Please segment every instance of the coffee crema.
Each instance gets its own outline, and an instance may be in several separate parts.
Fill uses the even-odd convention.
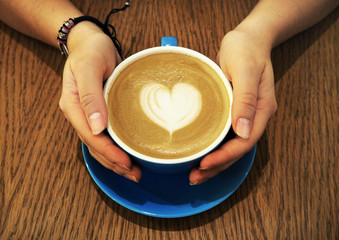
[[[156,158],[167,159],[174,159],[186,157],[200,152],[216,140],[225,127],[229,111],[229,97],[225,86],[222,80],[212,68],[202,61],[191,56],[179,53],[160,53],[144,57],[134,62],[121,71],[114,81],[108,94],[107,104],[110,123],[115,134],[128,146],[141,154]]]

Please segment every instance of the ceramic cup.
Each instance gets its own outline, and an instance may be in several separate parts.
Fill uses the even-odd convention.
[[[187,48],[177,46],[177,40],[173,37],[163,37],[161,46],[150,48],[139,52],[129,57],[119,64],[107,80],[104,87],[104,96],[109,112],[111,107],[119,106],[124,110],[132,111],[132,104],[127,102],[125,106],[118,105],[123,102],[121,99],[125,99],[140,94],[135,92],[122,97],[110,98],[112,86],[122,79],[126,79],[129,75],[133,74],[133,67],[137,66],[137,62],[150,56],[170,53],[173,55],[177,54],[187,56],[203,63],[209,67],[214,72],[215,76],[221,80],[221,86],[227,93],[227,109],[221,118],[224,118],[219,132],[213,141],[198,151],[188,155],[173,157],[170,153],[169,157],[157,156],[151,156],[151,154],[143,153],[137,148],[132,147],[116,130],[111,121],[117,114],[109,114],[108,132],[115,143],[129,155],[134,162],[155,172],[165,174],[173,174],[185,172],[191,169],[198,165],[200,160],[209,153],[219,147],[221,143],[226,136],[231,126],[231,108],[233,99],[232,88],[230,83],[217,64],[202,54]],[[172,132],[178,128],[193,121],[190,113],[182,116],[183,122],[174,120],[169,121],[165,119],[164,115],[172,114],[171,111],[167,111],[166,106],[170,106],[166,100],[170,101],[174,97],[170,96],[171,92],[167,92],[167,97],[159,97],[159,103],[154,100],[158,97],[160,92],[166,92],[163,88],[161,84],[157,84],[149,88],[141,88],[143,92],[136,98],[154,101],[154,105],[146,103],[141,112],[130,120],[137,124],[145,122],[154,123],[159,127],[166,130],[171,134],[168,138],[172,138]],[[180,85],[176,91],[176,95],[181,96],[173,108],[173,112],[179,112],[178,117],[182,112],[189,111],[199,113],[199,105],[194,101],[202,101],[194,89],[186,85]],[[221,110],[215,110],[216,111],[206,115],[214,121]],[[155,138],[162,134],[152,133],[154,128],[151,127],[147,134]],[[205,138],[197,135],[192,144],[198,143]],[[207,119],[204,123],[198,126],[207,125],[212,121]],[[120,76],[125,72],[128,67],[131,73]],[[150,120],[143,120],[145,112],[146,116],[150,116]],[[144,77],[143,73],[130,80]],[[185,98],[190,103],[189,107],[184,108],[188,104],[184,103]],[[214,101],[214,94],[210,94],[209,99]],[[136,142],[140,142],[140,139],[135,132]],[[208,108],[214,109],[214,104],[208,104]],[[179,144],[179,149],[184,148],[186,144]],[[165,101],[163,108],[157,105]],[[129,83],[120,87],[124,90]],[[147,68],[147,63],[143,65]],[[174,89],[171,94],[174,95]],[[188,132],[194,132],[194,129]],[[193,95],[189,95],[191,91]],[[183,110],[179,110],[182,106]]]

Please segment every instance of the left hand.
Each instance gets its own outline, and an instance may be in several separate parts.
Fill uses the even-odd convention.
[[[202,183],[218,174],[230,166],[239,159],[246,153],[252,149],[263,133],[270,116],[276,111],[277,107],[274,88],[274,79],[273,70],[270,57],[271,49],[263,44],[262,37],[249,31],[237,29],[228,33],[223,39],[217,59],[220,66],[227,77],[232,83],[233,87],[232,126],[237,137],[227,142],[220,148],[204,157],[200,163],[199,167],[192,170],[189,177],[191,185],[194,185]]]

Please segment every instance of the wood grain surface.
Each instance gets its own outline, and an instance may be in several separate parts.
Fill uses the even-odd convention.
[[[263,136],[259,142],[255,162],[247,178],[236,192],[219,205],[206,212],[194,216],[176,219],[162,219],[144,216],[126,209],[113,201],[98,188],[87,171],[82,156],[80,142],[75,131],[64,117],[58,106],[61,89],[62,73],[65,60],[58,50],[38,41],[28,38],[0,22],[0,239],[194,239],[339,239],[338,169],[339,146],[338,139],[338,114],[339,10],[337,9],[321,22],[277,47],[272,54],[275,76],[278,111],[271,119]],[[123,54],[127,56],[143,49],[159,45],[161,36],[171,35],[178,37],[179,45],[196,50],[215,60],[222,39],[225,33],[237,26],[256,4],[255,0],[213,0],[177,0],[173,1],[157,0],[131,0],[131,8],[112,16],[111,21],[123,46]],[[112,7],[121,7],[125,1],[77,0],[73,2],[86,14],[103,20]]]

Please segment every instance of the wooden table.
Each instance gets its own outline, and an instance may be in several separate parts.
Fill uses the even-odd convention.
[[[338,8],[320,23],[280,45],[273,51],[272,58],[275,71],[276,91],[278,111],[271,119],[264,134],[259,142],[255,162],[247,178],[234,194],[219,205],[199,215],[176,219],[163,219],[144,216],[124,208],[105,195],[90,177],[83,160],[80,142],[75,131],[59,109],[58,103],[61,92],[62,71],[65,60],[58,50],[23,35],[0,23],[0,204],[0,239],[219,239],[339,239],[338,162],[339,155],[338,132],[339,27]],[[255,4],[255,0],[231,1],[214,0],[186,1],[180,0],[174,1],[156,0],[132,1],[130,8],[113,16],[112,22],[122,43],[124,55],[128,56],[143,49],[159,45],[161,36],[170,35],[178,37],[179,45],[193,49],[215,59],[221,40],[226,32],[234,28],[248,14]],[[76,0],[75,4],[85,13],[103,19],[111,8],[122,6],[124,1]]]

